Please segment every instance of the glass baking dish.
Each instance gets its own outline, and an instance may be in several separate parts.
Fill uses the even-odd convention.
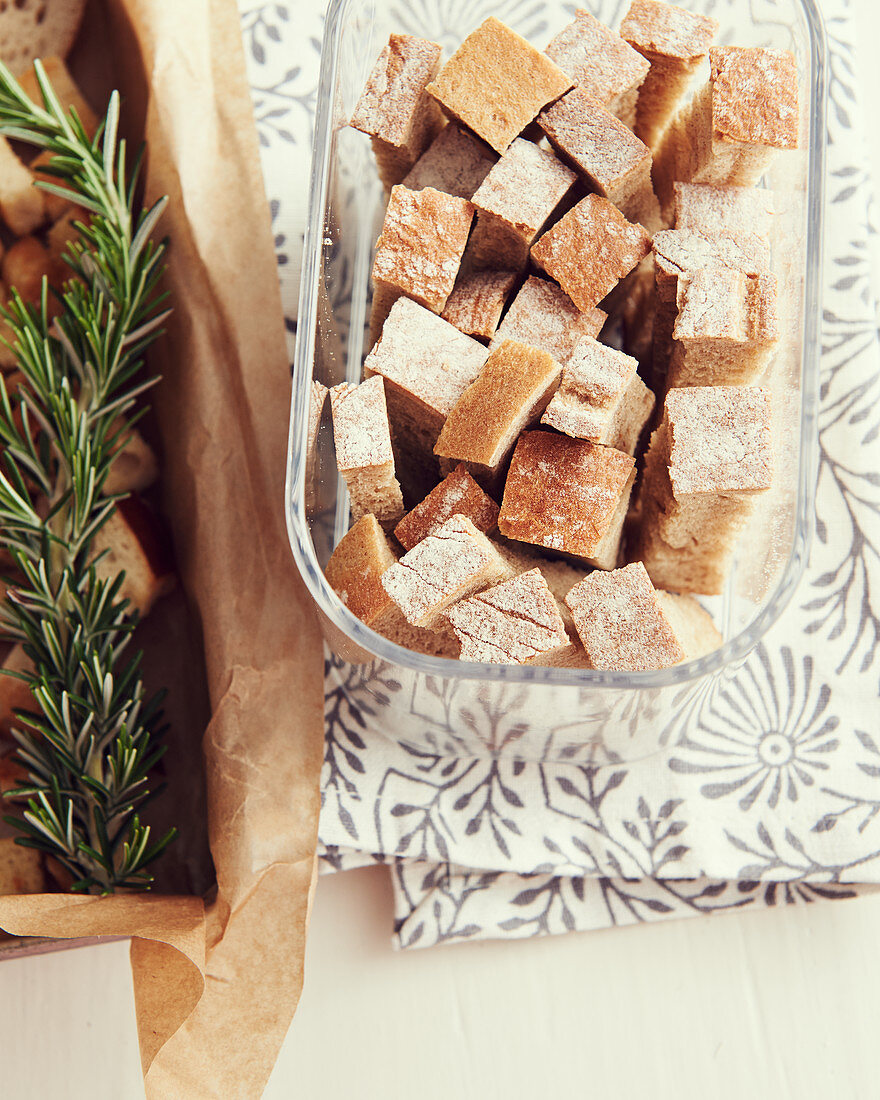
[[[817,406],[825,133],[826,47],[822,22],[813,0],[694,0],[684,6],[714,16],[720,24],[718,43],[792,49],[798,63],[802,139],[800,149],[780,155],[763,182],[786,200],[786,212],[773,242],[773,266],[787,292],[782,347],[762,383],[772,389],[776,419],[775,487],[765,497],[740,542],[727,591],[707,603],[724,637],[723,646],[701,659],[659,671],[632,673],[529,666],[476,664],[425,656],[402,648],[373,632],[349,612],[325,580],[323,569],[336,542],[348,528],[348,498],[333,458],[332,433],[326,412],[318,435],[317,509],[306,510],[305,477],[310,382],[359,381],[368,345],[369,273],[383,211],[383,194],[367,138],[345,126],[377,55],[392,31],[414,34],[441,43],[447,56],[489,13],[497,16],[541,49],[573,16],[574,4],[557,1],[475,0],[333,0],[327,15],[318,92],[311,185],[294,364],[285,506],[291,545],[296,562],[318,606],[330,650],[329,708],[350,707],[363,730],[399,739],[419,752],[504,753],[527,759],[632,759],[658,750],[685,721],[695,701],[719,679],[732,674],[787,606],[805,565],[813,526],[817,452]],[[629,3],[602,0],[588,5],[600,20],[617,27]]]

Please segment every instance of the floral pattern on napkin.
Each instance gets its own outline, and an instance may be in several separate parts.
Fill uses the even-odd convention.
[[[437,718],[433,747],[419,750],[363,732],[378,687],[370,671],[328,659],[327,734],[321,826],[324,870],[388,863],[395,887],[397,943],[406,947],[493,936],[519,937],[743,908],[851,897],[880,885],[880,733],[877,729],[880,623],[880,393],[872,194],[853,84],[854,52],[846,2],[828,0],[824,7],[830,47],[829,147],[817,521],[808,571],[785,615],[743,664],[718,679],[689,706],[664,753],[634,763],[541,763],[456,755],[454,720]],[[242,22],[274,224],[288,329],[294,329],[322,19],[320,2],[242,4]],[[400,0],[400,27],[452,45],[447,22],[455,0]],[[483,6],[540,40],[553,32],[528,0]],[[773,0],[752,0],[756,18],[774,18]],[[621,17],[623,5],[610,3],[596,13],[612,22]],[[400,689],[385,672],[385,693]],[[412,701],[430,716],[431,700]]]

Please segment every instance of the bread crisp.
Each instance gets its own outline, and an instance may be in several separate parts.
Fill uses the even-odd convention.
[[[651,177],[652,158],[649,148],[597,100],[580,88],[575,88],[538,115],[538,124],[560,156],[583,175],[596,193],[610,199],[630,221],[640,222],[651,231],[661,228],[659,204],[654,193]]]
[[[387,405],[396,440],[400,439],[415,454],[434,464],[433,448],[447,416],[465,390],[478,375],[488,356],[487,348],[428,310],[405,298],[401,298],[393,306],[383,329],[380,340],[365,359],[365,375],[380,374],[385,378]]]
[[[435,43],[408,35],[392,34],[380,55],[357,104],[350,125],[370,136],[379,167],[380,176],[387,189],[399,183],[416,162],[442,126],[442,116],[433,100],[425,91],[427,83],[437,74],[442,49]]]
[[[494,17],[490,17],[465,39],[427,89],[438,101],[447,115],[466,125],[500,154],[505,152],[511,143],[535,117],[542,108],[571,88],[574,81],[545,55],[541,54],[524,39]]]
[[[464,515],[455,515],[429,536],[416,545],[382,575],[382,585],[410,625],[429,628],[444,623],[443,613],[453,603],[511,576],[512,572],[486,536]]]
[[[472,198],[477,211],[477,221],[467,250],[472,263],[476,268],[522,270],[528,262],[530,245],[575,183],[576,174],[549,151],[540,148],[532,142],[517,138],[490,171]]]
[[[429,186],[447,194],[470,200],[488,173],[497,158],[493,151],[466,130],[456,124],[448,124],[441,131],[402,181],[405,188],[416,191]]]
[[[578,341],[584,336],[596,337],[608,319],[604,311],[594,308],[581,312],[555,282],[530,276],[523,285],[516,296],[490,344],[491,351],[507,338],[539,348],[547,352],[563,366],[567,363]]]
[[[357,385],[343,383],[332,388],[330,392],[337,466],[346,481],[351,498],[352,515],[356,521],[368,513],[373,513],[384,526],[391,526],[400,519],[404,511],[402,493],[394,474],[395,467],[391,441],[383,377],[376,375]]]
[[[420,541],[432,534],[448,519],[457,514],[466,516],[482,533],[489,534],[496,528],[499,507],[480,487],[468,472],[466,466],[462,462],[450,473],[414,508],[398,524],[394,530],[395,537],[405,550],[409,550]]]
[[[85,7],[85,0],[17,0],[5,4],[0,12],[0,37],[3,61],[17,77],[23,75],[36,58],[66,57],[73,45],[80,25]]]
[[[639,90],[636,112],[635,132],[649,147],[654,147],[674,114],[717,33],[718,22],[709,16],[692,13],[680,7],[657,0],[634,0],[620,27],[620,35],[651,64],[650,70]]]
[[[531,250],[532,259],[557,281],[579,309],[585,311],[597,305],[651,250],[651,238],[642,226],[629,222],[611,202],[597,195],[589,194],[536,241]]]
[[[392,188],[380,236],[377,242],[372,274],[374,283],[404,294],[437,313],[441,312],[453,288],[470,231],[474,208],[469,201],[444,194],[431,188],[413,192],[399,185]]]
[[[448,300],[441,316],[461,331],[475,337],[489,338],[493,336],[508,298],[518,280],[518,272],[505,270],[487,271],[478,270],[460,277]]]
[[[445,459],[465,462],[473,476],[491,491],[496,488],[510,454],[521,432],[540,418],[559,382],[562,368],[547,352],[512,341],[506,341],[492,351],[480,375],[465,391],[448,416],[434,449],[435,454]]]
[[[574,21],[555,36],[545,51],[576,83],[630,128],[635,125],[636,103],[639,88],[649,71],[649,63],[643,58],[618,34],[609,29],[586,10],[578,9]]]
[[[554,597],[540,571],[533,569],[453,605],[446,614],[460,642],[462,660],[478,662],[520,664],[567,664],[574,650],[568,635]]]
[[[637,374],[638,364],[634,358],[589,338],[582,338],[563,371],[560,385],[544,412],[541,422],[573,437],[607,445],[633,456],[640,436],[654,407],[654,396]]]
[[[523,433],[516,446],[506,482],[498,524],[500,532],[507,537],[576,556],[599,568],[613,568],[617,562],[621,531],[634,478],[634,459],[611,448],[542,431]]]

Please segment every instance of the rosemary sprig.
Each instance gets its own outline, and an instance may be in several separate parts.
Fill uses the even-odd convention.
[[[47,171],[59,181],[39,185],[74,202],[91,216],[75,224],[78,234],[63,255],[72,279],[50,291],[44,278],[40,308],[29,306],[14,292],[5,313],[22,382],[13,397],[0,377],[0,544],[6,547],[16,570],[0,619],[4,631],[23,646],[34,670],[18,674],[32,691],[34,711],[16,711],[17,756],[28,772],[28,783],[12,795],[27,801],[22,816],[6,818],[21,831],[18,842],[41,850],[59,860],[73,877],[73,891],[97,893],[149,888],[153,878],[147,868],[174,837],[174,829],[155,842],[138,812],[152,795],[147,776],[164,750],[155,744],[162,731],[159,697],[147,698],[139,670],[141,655],[125,656],[137,616],[120,595],[121,575],[109,580],[99,577],[91,539],[112,513],[116,499],[102,492],[113,459],[139,415],[134,401],[158,379],[142,380],[143,350],[161,333],[165,295],[159,288],[165,243],[151,239],[166,199],[139,213],[134,200],[141,158],[126,166],[126,142],[118,137],[119,96],[114,92],[96,137],[90,140],[74,109],[65,113],[38,61],[35,68],[44,105],[32,103],[4,65],[0,64],[0,133],[47,150],[52,158]]]

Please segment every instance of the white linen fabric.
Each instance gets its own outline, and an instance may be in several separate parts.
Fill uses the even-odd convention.
[[[853,80],[854,47],[846,0],[823,3],[831,50],[824,315],[817,521],[808,570],[784,616],[740,667],[714,682],[695,702],[682,733],[662,753],[632,764],[529,763],[490,756],[458,758],[438,736],[436,750],[417,750],[362,732],[363,720],[337,685],[347,679],[351,696],[368,673],[328,659],[327,730],[320,837],[324,871],[387,862],[395,884],[395,941],[404,948],[485,937],[520,937],[722,911],[852,897],[880,886],[880,446],[880,388],[872,195]],[[321,0],[241,5],[242,25],[272,213],[288,332],[294,333],[323,12]],[[431,0],[439,26],[456,0]]]

